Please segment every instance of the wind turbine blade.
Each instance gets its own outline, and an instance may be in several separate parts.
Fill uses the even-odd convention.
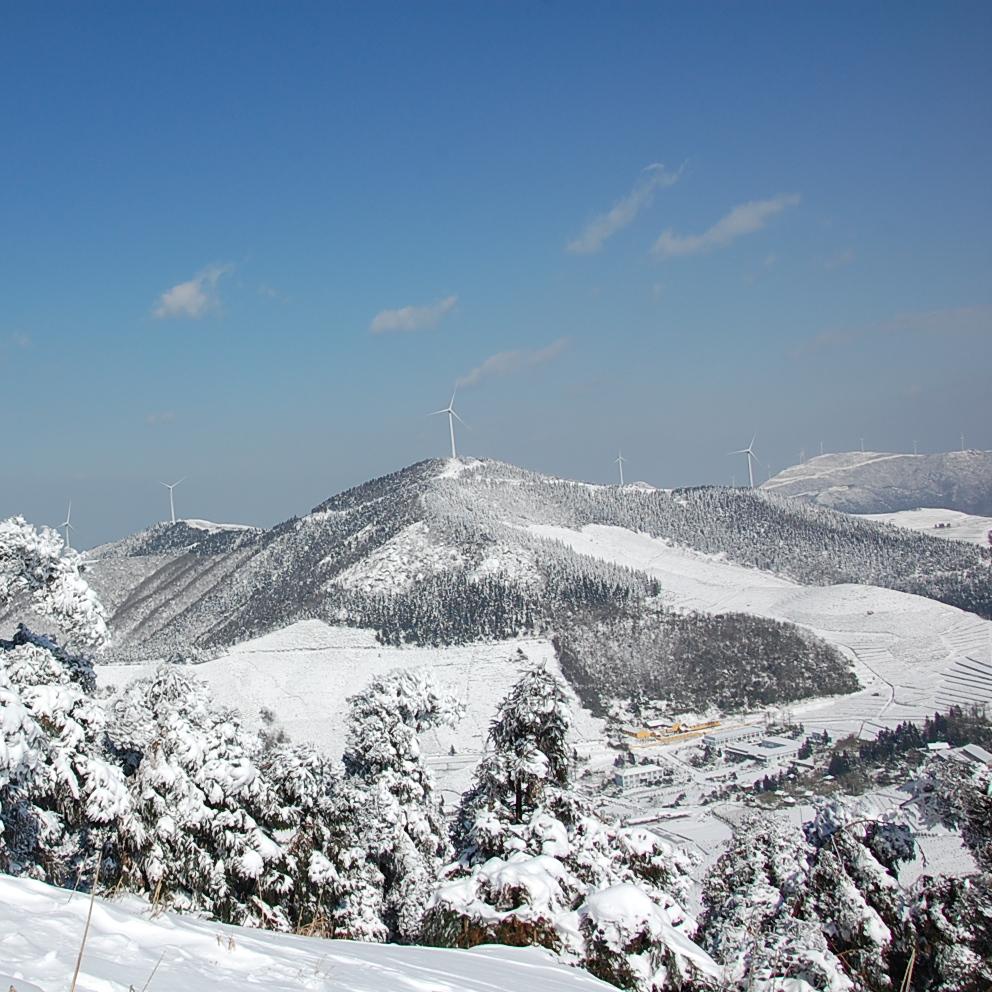
[[[429,416],[433,416],[437,415],[446,414],[449,412],[448,409],[441,409],[443,410],[434,411],[426,415]]]
[[[448,412],[460,423],[468,429],[471,430],[471,427],[451,408]]]

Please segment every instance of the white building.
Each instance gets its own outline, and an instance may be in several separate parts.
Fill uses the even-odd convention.
[[[764,729],[762,725],[749,725],[741,727],[718,731],[707,734],[701,739],[706,746],[723,750],[727,744],[758,739],[764,735]]]
[[[798,751],[801,746],[801,742],[794,739],[776,736],[767,736],[754,740],[739,741],[725,745],[723,749],[725,754],[765,762],[771,762],[793,757]]]
[[[624,792],[634,789],[663,784],[666,770],[661,766],[653,764],[623,766],[616,771],[615,780]]]

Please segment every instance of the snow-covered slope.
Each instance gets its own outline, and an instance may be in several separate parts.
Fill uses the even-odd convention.
[[[967,542],[986,547],[990,545],[989,536],[992,531],[992,516],[980,516],[947,509],[921,507],[921,508],[888,513],[866,514],[862,516],[868,519],[921,532],[948,540]]]
[[[483,947],[463,950],[372,944],[285,935],[240,928],[168,913],[152,914],[146,904],[130,897],[120,902],[96,901],[76,987],[79,992],[115,992],[129,988],[191,992],[241,992],[255,988],[269,992],[302,992],[306,990],[361,992],[589,992],[613,988],[584,972],[560,964],[552,953],[538,948]],[[89,898],[25,879],[0,875],[0,988],[26,992],[64,992],[71,980],[89,906]]]
[[[426,731],[420,740],[427,760],[453,798],[468,786],[497,706],[526,668],[537,662],[559,673],[554,647],[544,638],[524,638],[503,642],[485,642],[441,648],[393,647],[378,643],[372,631],[328,625],[318,620],[309,620],[237,645],[216,659],[196,666],[194,673],[208,684],[214,701],[240,710],[248,727],[259,727],[262,707],[272,711],[293,740],[311,742],[337,758],[343,752],[347,698],[365,689],[372,679],[394,668],[430,667],[439,685],[465,705],[465,715],[455,727]],[[137,676],[149,673],[155,666],[100,665],[100,684],[118,689]],[[602,725],[573,701],[575,742],[590,741],[602,737]]]
[[[924,507],[940,507],[984,516],[992,514],[992,451],[962,451],[920,455],[868,452],[847,452],[821,455],[787,469],[762,484],[762,490],[847,512],[864,514],[887,513]]]
[[[794,706],[808,725],[830,724],[834,729],[859,730],[863,724],[880,725],[921,718],[946,705],[945,680],[968,657],[992,658],[992,622],[923,597],[867,585],[853,584],[807,587],[775,575],[741,567],[718,556],[706,555],[619,528],[593,525],[577,530],[544,525],[537,528],[544,537],[561,541],[579,552],[643,571],[659,581],[664,599],[674,608],[712,612],[743,612],[795,623],[816,633],[851,657],[863,689],[852,695]],[[983,687],[975,684],[973,700],[982,703],[987,697]]]

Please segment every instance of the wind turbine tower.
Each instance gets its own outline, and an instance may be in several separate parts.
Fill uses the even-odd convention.
[[[451,451],[451,459],[457,459],[454,425],[455,420],[467,427],[465,423],[454,410],[453,406],[456,390],[454,390],[448,405],[443,409],[433,412],[430,416],[446,414],[448,416]]]
[[[623,465],[625,461],[624,457],[622,455],[622,451],[618,452],[618,458],[614,460],[619,469],[619,483],[622,488],[624,484]]]
[[[171,484],[163,483],[159,483],[169,490],[170,511],[171,519],[171,523],[176,523],[176,518],[174,504],[174,489],[187,479],[185,477]]]
[[[68,504],[66,520],[61,525],[64,530],[64,542],[66,549],[71,549],[70,537],[70,533],[74,528],[71,524],[71,499]]]
[[[739,449],[730,453],[731,455],[736,454],[745,454],[747,457],[749,484],[750,488],[754,488],[753,463],[761,464],[754,453],[753,446],[756,439],[756,435],[754,435],[749,445],[744,449]]]

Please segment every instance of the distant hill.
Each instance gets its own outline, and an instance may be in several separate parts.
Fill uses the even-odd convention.
[[[922,455],[864,452],[826,454],[787,469],[761,485],[763,491],[850,513],[887,513],[924,507],[943,508],[981,516],[992,516],[992,451],[964,451]]]
[[[334,496],[304,515],[267,530],[199,528],[186,521],[160,526],[90,553],[88,576],[110,610],[116,657],[126,660],[218,649],[305,618],[372,628],[389,643],[450,644],[554,629],[556,621],[581,609],[629,606],[663,591],[646,573],[585,555],[539,533],[541,526],[576,528],[602,524],[661,538],[674,545],[812,585],[867,583],[924,595],[986,615],[992,612],[989,558],[981,549],[878,525],[760,491],[708,488],[666,491],[637,486],[600,486],[539,475],[497,461],[427,460]]]

